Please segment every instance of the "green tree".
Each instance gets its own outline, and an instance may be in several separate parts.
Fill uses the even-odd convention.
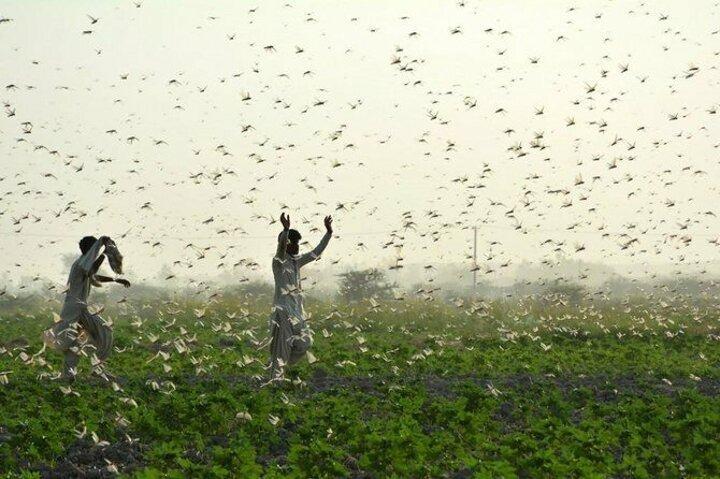
[[[388,299],[393,297],[393,290],[398,286],[394,283],[388,282],[384,272],[375,268],[372,268],[363,270],[346,272],[340,275],[339,290],[339,294],[341,298],[347,301],[358,301],[369,298],[382,299]]]

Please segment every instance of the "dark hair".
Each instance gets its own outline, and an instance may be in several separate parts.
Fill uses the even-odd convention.
[[[97,240],[97,238],[93,236],[86,236],[81,239],[79,243],[80,249],[83,254],[90,250],[90,248],[94,245]]]
[[[290,229],[288,232],[288,239],[291,243],[296,244],[298,244],[302,237],[301,235],[298,231],[294,229]]]
[[[298,244],[302,237],[300,233],[296,230],[294,229],[290,229],[289,228],[287,237],[290,243],[297,244]],[[283,232],[281,232],[278,237],[279,240],[283,233]]]

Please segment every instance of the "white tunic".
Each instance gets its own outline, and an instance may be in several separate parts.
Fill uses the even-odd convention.
[[[87,302],[91,287],[92,267],[105,243],[99,238],[90,249],[73,263],[68,279],[66,297],[60,315],[61,321],[53,325],[50,329],[45,331],[43,336],[45,343],[66,353],[66,361],[68,355],[77,356],[81,345],[78,339],[79,329],[86,330],[91,343],[95,348],[95,353],[99,359],[105,359],[110,353],[113,343],[113,337],[112,330],[98,314],[89,314]]]
[[[283,231],[278,242],[278,248],[272,266],[275,283],[275,289],[272,313],[270,317],[271,351],[271,378],[279,378],[283,376],[284,367],[297,361],[306,353],[312,343],[311,332],[305,322],[305,318],[300,270],[305,265],[319,258],[330,241],[331,233],[327,232],[314,250],[301,255],[290,255],[286,253],[288,231]]]
[[[287,237],[287,232],[283,232],[279,242],[278,251],[273,259],[272,266],[275,284],[273,309],[284,311],[290,316],[299,319],[304,319],[303,296],[302,291],[300,269],[307,264],[319,258],[330,241],[331,234],[326,232],[319,244],[310,252],[300,255],[290,255],[280,249],[286,247]]]
[[[71,268],[67,284],[68,289],[62,310],[60,314],[61,318],[70,322],[74,322],[78,320],[83,313],[87,311],[87,302],[91,287],[90,282],[91,278],[90,271],[94,263],[98,257],[103,246],[103,240],[97,240],[89,250],[74,262]]]

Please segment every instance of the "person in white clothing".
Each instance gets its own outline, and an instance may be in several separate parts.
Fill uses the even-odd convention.
[[[333,233],[331,216],[326,216],[324,220],[326,231],[320,242],[312,251],[299,255],[299,244],[301,236],[298,231],[290,228],[290,217],[282,213],[280,219],[283,229],[278,238],[277,250],[272,263],[275,286],[273,308],[270,318],[270,330],[271,338],[270,349],[271,357],[270,361],[271,381],[283,380],[286,367],[295,363],[305,356],[313,342],[312,332],[307,325],[305,319],[300,271],[303,266],[319,258],[327,246]]]
[[[76,374],[76,369],[84,344],[81,338],[83,332],[87,335],[88,341],[94,349],[93,353],[99,361],[104,361],[111,352],[113,344],[113,332],[109,325],[97,314],[91,314],[88,310],[87,300],[92,286],[99,286],[103,283],[114,282],[129,288],[130,284],[126,279],[98,275],[97,272],[106,255],[111,256],[111,265],[117,272],[121,272],[122,258],[114,242],[107,236],[100,237],[86,236],[79,243],[82,255],[73,263],[69,275],[65,300],[60,315],[61,320],[44,332],[44,342],[64,354],[64,365],[63,376],[72,381]],[[100,254],[104,247],[104,254]]]

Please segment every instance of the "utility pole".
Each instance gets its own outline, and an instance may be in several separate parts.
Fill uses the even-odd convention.
[[[473,290],[475,290],[477,285],[477,226],[474,226],[474,236],[473,255],[473,259],[474,263],[473,268]]]

